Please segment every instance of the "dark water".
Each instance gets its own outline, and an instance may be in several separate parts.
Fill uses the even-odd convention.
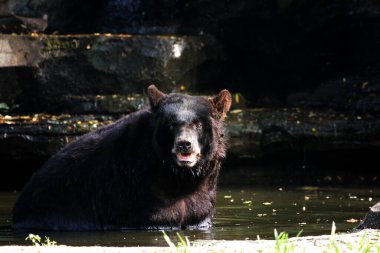
[[[345,232],[353,228],[368,210],[368,207],[380,200],[380,190],[365,189],[304,187],[296,188],[257,188],[251,187],[233,188],[224,186],[219,188],[216,214],[213,220],[215,226],[211,229],[203,231],[185,230],[180,232],[183,236],[188,236],[190,240],[233,240],[256,239],[258,234],[262,238],[272,239],[274,228],[279,231],[286,231],[293,237],[302,229],[302,235],[316,235],[330,232],[332,221],[335,221],[338,232]],[[72,245],[135,246],[141,246],[166,245],[161,231],[123,231],[74,233],[68,232],[57,233],[39,231],[35,232],[41,236],[48,236],[59,244]],[[0,192],[0,245],[20,244],[27,245],[32,244],[23,240],[29,232],[14,232],[10,227],[10,209],[18,193],[11,192]],[[176,231],[167,231],[173,241],[176,241]]]

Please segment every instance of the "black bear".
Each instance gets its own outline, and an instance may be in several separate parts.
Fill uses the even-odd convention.
[[[195,227],[210,226],[214,208],[216,193],[216,183],[222,159],[225,155],[226,144],[223,129],[223,121],[231,105],[231,94],[225,89],[213,98],[180,94],[165,94],[152,85],[148,89],[150,108],[137,111],[113,123],[82,136],[49,159],[42,168],[37,171],[22,190],[13,208],[13,226],[17,229],[35,229],[69,231],[108,230],[145,228],[155,229],[165,227]]]

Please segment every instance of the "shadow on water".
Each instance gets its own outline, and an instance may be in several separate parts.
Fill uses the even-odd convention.
[[[380,190],[364,188],[322,188],[309,186],[288,188],[266,187],[255,187],[247,186],[237,187],[220,186],[218,192],[218,197],[215,216],[213,220],[214,224],[212,229],[202,231],[194,230],[184,230],[179,232],[184,236],[188,236],[190,240],[249,240],[256,239],[258,234],[262,238],[273,239],[273,229],[288,232],[293,237],[302,229],[304,235],[314,235],[330,233],[332,220],[336,223],[338,232],[345,232],[354,228],[367,211],[369,206],[373,205],[380,197]],[[17,196],[16,192],[0,192],[0,245],[31,245],[25,239],[29,232],[33,232],[42,236],[48,236],[62,245],[76,245],[80,246],[89,245],[118,246],[162,246],[166,245],[161,231],[119,231],[97,232],[52,232],[32,231],[19,232],[11,230],[11,207]],[[177,241],[176,236],[177,231],[167,231],[173,241]]]

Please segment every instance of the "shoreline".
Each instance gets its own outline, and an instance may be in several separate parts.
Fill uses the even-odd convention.
[[[0,246],[0,253],[21,253],[25,252],[36,253],[59,253],[63,252],[74,253],[83,251],[92,253],[141,252],[305,252],[335,252],[335,248],[339,248],[339,252],[354,252],[362,247],[364,242],[365,247],[373,247],[380,248],[380,230],[366,229],[361,231],[350,233],[313,236],[297,237],[289,238],[285,237],[275,240],[248,240],[244,241],[240,240],[226,241],[222,240],[218,241],[204,241],[202,240],[191,242],[189,246],[176,247],[175,245],[164,247],[114,247],[92,246],[68,246],[64,245],[50,246]],[[279,248],[289,250],[276,251],[274,251]]]

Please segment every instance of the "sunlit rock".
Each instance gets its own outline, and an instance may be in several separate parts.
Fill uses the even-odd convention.
[[[18,105],[20,111],[45,112],[62,112],[62,101],[67,101],[68,97],[104,95],[109,96],[114,94],[124,96],[143,92],[150,83],[157,83],[163,90],[172,91],[179,91],[182,86],[187,90],[191,90],[217,79],[219,69],[209,70],[210,64],[217,64],[224,59],[216,40],[209,36],[179,36],[117,35],[105,34],[61,36],[31,34],[33,35],[0,35],[0,76],[6,76],[0,79],[0,94],[5,90],[17,90],[18,94],[10,94],[13,99],[0,95],[0,102]],[[201,73],[207,73],[207,78],[202,78]],[[20,68],[24,74],[20,74]]]

